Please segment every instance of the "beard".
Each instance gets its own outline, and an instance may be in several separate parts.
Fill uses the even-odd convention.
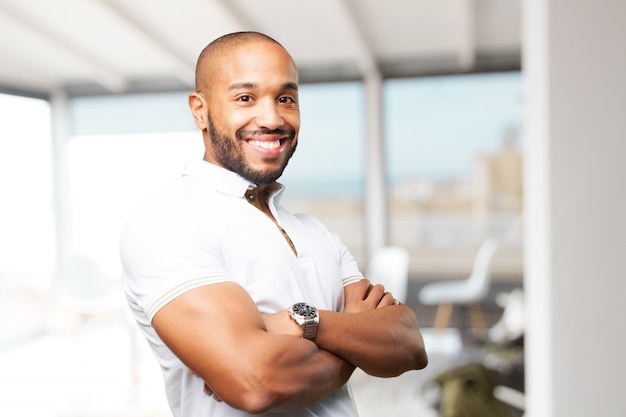
[[[257,170],[251,167],[246,160],[244,150],[242,145],[244,137],[254,134],[278,134],[286,137],[292,144],[295,137],[295,130],[291,127],[272,130],[264,128],[254,132],[245,131],[243,128],[236,131],[234,139],[227,134],[218,131],[212,118],[210,112],[208,115],[208,133],[214,149],[216,160],[224,167],[238,174],[247,180],[257,185],[265,185],[273,183],[281,176],[289,161],[295,152],[297,145],[297,141],[291,148],[280,166],[274,169]]]

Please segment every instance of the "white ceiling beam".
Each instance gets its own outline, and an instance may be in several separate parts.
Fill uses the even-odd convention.
[[[179,53],[175,47],[170,45],[168,39],[148,27],[117,2],[109,0],[91,0],[103,5],[124,24],[130,27],[158,50],[169,60],[170,66],[173,70],[173,75],[186,85],[192,87],[195,83],[194,77],[195,71],[195,62],[191,62]]]
[[[100,62],[89,50],[84,50],[58,34],[52,31],[44,29],[47,26],[40,22],[37,15],[29,12],[26,8],[16,7],[14,3],[2,2],[0,8],[8,16],[30,33],[35,37],[61,51],[88,69],[88,72],[95,75],[93,81],[102,87],[112,92],[118,93],[127,90],[127,81],[104,63]]]
[[[462,0],[457,3],[460,11],[460,28],[459,33],[460,37],[459,42],[458,58],[461,69],[467,70],[474,67],[476,60],[476,9],[475,0]]]
[[[372,52],[372,48],[368,44],[364,29],[359,24],[354,13],[350,8],[350,3],[346,0],[338,0],[336,3],[338,12],[341,16],[344,22],[346,27],[349,31],[352,44],[357,53],[356,58],[356,64],[364,76],[373,76],[380,77],[380,72],[376,60]]]

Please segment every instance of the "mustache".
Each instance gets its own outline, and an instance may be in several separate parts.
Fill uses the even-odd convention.
[[[291,139],[295,136],[295,129],[288,127],[281,127],[274,129],[262,128],[255,130],[249,130],[241,129],[236,132],[236,137],[241,140],[245,137],[251,136],[270,135],[279,135],[282,137],[287,137]]]

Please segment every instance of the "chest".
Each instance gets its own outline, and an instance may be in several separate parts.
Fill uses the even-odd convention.
[[[224,214],[217,232],[223,234],[218,240],[223,243],[220,249],[224,266],[227,274],[245,288],[257,304],[261,312],[269,313],[281,310],[295,302],[304,301],[311,303],[323,309],[340,310],[343,300],[343,289],[340,256],[334,244],[325,234],[287,213],[282,213],[275,221],[251,205],[231,211],[229,215]],[[295,249],[295,254],[290,242]]]

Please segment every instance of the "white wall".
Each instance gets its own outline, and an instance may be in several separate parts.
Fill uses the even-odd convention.
[[[626,2],[619,0],[587,1],[525,0],[524,5],[524,71],[526,82],[526,205],[525,279],[528,313],[526,372],[527,417],[625,416],[626,407],[626,323],[626,180],[626,26],[622,23],[626,17]]]

